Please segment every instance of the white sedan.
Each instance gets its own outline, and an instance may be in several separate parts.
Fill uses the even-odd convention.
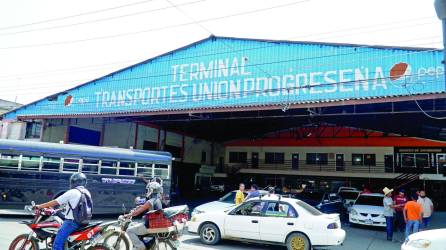
[[[212,245],[216,244],[222,239],[229,239],[243,241],[249,241],[269,244],[284,245],[289,249],[298,250],[307,250],[314,246],[332,246],[342,244],[346,236],[345,231],[341,229],[341,224],[338,214],[324,214],[302,201],[296,199],[284,198],[275,195],[267,196],[257,199],[251,199],[237,206],[226,211],[219,211],[197,214],[192,217],[188,225],[188,232],[199,234],[201,241],[205,244]]]
[[[349,213],[349,222],[353,224],[357,224],[370,226],[385,227],[386,225],[386,221],[384,215],[384,208],[383,203],[384,195],[376,193],[374,194],[360,194],[351,209]]]
[[[429,230],[420,232],[410,235],[401,247],[402,250],[442,250],[446,249],[446,229],[436,229],[434,230]]]

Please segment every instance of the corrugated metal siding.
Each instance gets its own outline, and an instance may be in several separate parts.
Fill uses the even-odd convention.
[[[45,99],[7,114],[6,118],[13,118],[17,116],[101,114],[111,114],[237,107],[265,106],[276,105],[329,102],[343,100],[380,98],[424,94],[441,93],[445,91],[441,51],[416,49],[382,48],[346,45],[261,41],[225,38],[210,38],[201,42],[169,54],[164,55],[104,77],[60,95],[54,100]],[[218,60],[233,62],[236,58],[239,67],[224,67],[218,71],[211,71],[217,76],[200,79],[190,79],[203,62],[204,67],[209,67],[209,63]],[[390,70],[400,63],[408,65],[405,76],[398,79],[390,79]],[[230,76],[219,77],[218,72],[241,72],[243,62],[246,75],[234,74]],[[229,81],[240,81],[239,91],[229,91]],[[220,90],[211,94],[204,93],[204,88],[216,88]],[[173,74],[174,70],[186,72],[182,81],[179,74]]]

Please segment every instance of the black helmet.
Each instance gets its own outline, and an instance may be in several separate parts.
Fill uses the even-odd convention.
[[[74,188],[79,186],[83,186],[85,187],[87,183],[87,178],[85,174],[81,173],[75,173],[71,175],[70,180],[70,188]]]

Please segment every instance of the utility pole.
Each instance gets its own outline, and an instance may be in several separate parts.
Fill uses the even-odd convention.
[[[446,83],[446,0],[435,0],[434,5],[436,12],[437,16],[442,22],[443,44],[443,59],[444,73],[445,85]]]

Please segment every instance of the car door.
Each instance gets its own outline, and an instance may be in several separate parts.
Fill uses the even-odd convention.
[[[263,215],[260,220],[260,240],[264,241],[277,242],[284,242],[286,237],[289,233],[297,228],[303,228],[303,226],[299,220],[298,215],[295,209],[288,203],[277,201],[269,201],[264,208]]]
[[[227,215],[225,219],[225,223],[224,227],[226,236],[235,238],[239,238],[255,240],[260,240],[259,225],[261,212],[266,203],[267,202],[261,201],[249,201],[236,208]]]

